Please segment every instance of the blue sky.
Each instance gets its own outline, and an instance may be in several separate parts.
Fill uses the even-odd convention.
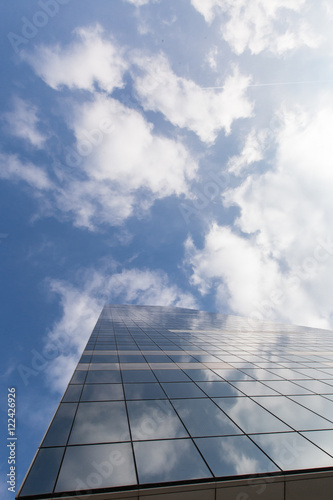
[[[18,484],[22,479],[104,302],[180,306],[324,328],[333,328],[332,304],[333,278],[332,188],[333,68],[332,2],[321,0],[128,0],[33,0],[3,3],[1,19],[2,46],[0,179],[1,183],[1,218],[0,229],[2,329],[2,380],[4,388],[16,386],[18,394]],[[1,491],[6,493],[7,460],[3,460]]]

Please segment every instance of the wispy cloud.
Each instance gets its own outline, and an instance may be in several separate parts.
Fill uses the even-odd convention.
[[[17,137],[27,141],[36,148],[42,148],[44,145],[47,138],[39,129],[38,123],[39,125],[38,111],[37,107],[30,103],[16,96],[13,100],[13,110],[3,114],[3,119],[9,132]]]
[[[75,29],[76,41],[63,48],[60,44],[52,46],[39,46],[34,53],[23,52],[21,57],[31,64],[38,75],[51,87],[58,90],[64,85],[72,89],[84,89],[92,92],[97,84],[100,89],[110,92],[117,87],[124,87],[123,76],[127,68],[127,64],[122,54],[122,49],[106,36],[100,25]]]
[[[204,16],[206,22],[210,23],[217,17],[221,22],[221,36],[238,56],[248,49],[253,54],[258,54],[264,51],[270,52],[276,55],[281,55],[292,50],[305,46],[313,48],[318,46],[322,38],[320,34],[313,31],[306,16],[309,5],[306,0],[255,0],[251,2],[244,0],[207,0],[203,2],[199,0],[191,0],[193,7]],[[294,13],[302,14],[295,18]]]
[[[173,125],[186,128],[196,133],[202,141],[213,144],[219,131],[224,129],[225,133],[230,133],[233,121],[240,118],[246,118],[252,115],[252,104],[245,94],[251,79],[249,76],[242,75],[236,67],[226,79],[222,91],[204,90],[193,81],[176,75],[171,68],[168,59],[163,55],[150,57],[146,56],[135,57],[134,61],[140,69],[141,74],[134,74],[135,88],[146,110],[160,111]]]

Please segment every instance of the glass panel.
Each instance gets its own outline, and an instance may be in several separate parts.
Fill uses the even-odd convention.
[[[130,355],[120,354],[119,357],[119,361],[122,363],[126,363],[124,362],[131,363],[140,363],[140,362],[144,363],[146,362],[145,358],[141,355],[133,354],[135,355]]]
[[[82,355],[80,359],[79,363],[90,363],[91,357],[91,355]]]
[[[82,446],[71,446],[67,448],[55,490],[57,492],[93,490],[96,489],[137,484],[136,476],[132,451],[130,443],[121,443],[119,444],[106,444]]]
[[[282,433],[272,434],[252,435],[251,437],[270,458],[283,470],[289,470],[306,469],[324,467],[333,467],[333,458],[325,453],[298,433],[292,433]]]
[[[40,449],[22,489],[19,496],[46,494],[52,493],[59,468],[62,459],[64,448],[58,448],[48,448]]]
[[[92,370],[94,371],[89,371],[87,376],[86,383],[86,384],[97,383],[121,383],[121,379],[120,372],[115,370]]]
[[[252,400],[246,397],[235,397],[233,398],[229,398],[213,399],[225,413],[246,433],[290,431],[292,429],[256,403]]]
[[[261,397],[252,398],[265,408],[296,430],[303,430],[324,429],[331,428],[332,424],[323,418],[317,415],[311,411],[299,405],[295,402],[288,398],[283,396],[269,397],[271,396]]]
[[[125,395],[127,400],[155,399],[166,399],[167,397],[158,383],[145,383],[137,384],[134,383],[130,384],[124,384]]]
[[[211,382],[197,382],[198,386],[210,397],[214,397],[233,396],[242,395],[242,393],[227,382],[222,381],[218,382],[213,381]]]
[[[240,436],[214,437],[210,438],[201,438],[195,439],[195,442],[216,477],[263,473],[279,471],[277,466],[246,436],[242,435]]]
[[[127,405],[133,441],[134,440],[162,439],[167,438],[187,437],[188,434],[178,416],[168,400],[155,400],[153,401],[128,401]]]
[[[82,389],[82,385],[69,385],[66,391],[62,400],[62,402],[75,402],[79,401]]]
[[[83,384],[85,380],[87,372],[88,371],[75,371],[72,378],[70,382],[70,384]]]
[[[186,428],[191,436],[197,437],[206,436],[242,434],[242,431],[222,412],[220,408],[213,403],[210,399],[206,398],[204,399],[177,399],[172,401],[172,403],[184,423]]]
[[[253,380],[250,376],[237,369],[232,370],[224,369],[214,369],[214,372],[218,374],[219,376],[228,381],[245,380]]]
[[[95,402],[93,403],[80,403],[78,409],[71,434],[70,435],[69,444],[80,444],[101,443],[125,441],[129,441],[130,437],[125,406],[124,402]]]
[[[158,369],[153,371],[159,381],[162,382],[169,382],[186,381],[190,381],[189,377],[182,371],[180,369],[178,370],[172,370],[174,369],[168,370]]]
[[[333,455],[333,430],[328,430],[326,431],[310,431],[302,433],[305,437],[331,455]]]
[[[315,412],[333,422],[333,401],[331,401],[322,396],[318,395],[307,395],[303,396],[292,396],[291,399]]]
[[[301,394],[310,394],[312,393],[308,390],[302,387],[301,386],[289,381],[266,381],[267,385],[272,388],[284,395]]]
[[[161,383],[162,386],[169,398],[194,398],[207,397],[205,393],[195,384],[192,382],[172,382],[170,383]]]
[[[194,381],[221,381],[221,377],[215,373],[211,370],[207,369],[187,369],[189,370],[184,370],[187,375]],[[215,372],[217,371],[216,369]]]
[[[118,356],[116,355],[110,355],[104,354],[102,355],[93,355],[91,361],[91,363],[117,363],[118,361]]]
[[[299,385],[314,392],[318,394],[333,394],[333,386],[328,383],[323,382],[318,380],[304,380],[296,382],[299,384],[297,385]]]
[[[139,442],[134,443],[134,448],[140,484],[159,483],[213,477],[199,453],[190,439],[179,439],[174,440]]]
[[[139,382],[156,382],[156,379],[153,372],[150,370],[122,370],[122,375],[123,381],[124,383]]]
[[[85,385],[81,397],[81,401],[100,401],[123,400],[124,398],[122,384],[88,384],[90,385]]]
[[[66,445],[68,437],[72,424],[77,406],[77,403],[62,403],[59,407],[52,422],[42,443],[42,447],[58,446],[62,446]]]
[[[152,363],[165,363],[172,362],[171,358],[169,356],[165,355],[145,355],[147,362]]]
[[[276,391],[269,387],[263,384],[258,381],[235,381],[234,380],[233,385],[245,394],[249,396],[271,395],[275,395],[279,394]]]

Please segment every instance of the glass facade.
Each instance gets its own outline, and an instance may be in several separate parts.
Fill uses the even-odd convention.
[[[333,339],[331,331],[260,322],[247,319],[180,308],[106,305],[100,316],[17,498],[46,498],[69,495],[131,491],[156,486],[195,483],[200,484],[235,479],[329,470],[333,467]]]

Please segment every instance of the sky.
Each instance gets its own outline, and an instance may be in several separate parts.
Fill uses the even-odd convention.
[[[179,306],[333,330],[333,235],[331,217],[333,206],[333,32],[333,3],[328,0],[102,0],[19,0],[1,5],[0,182],[0,231],[2,331],[1,374],[3,406],[2,427],[7,432],[6,394],[8,386],[17,388],[17,488],[22,480],[104,303]],[[0,494],[11,500],[15,495],[7,491],[7,448],[2,444]]]

